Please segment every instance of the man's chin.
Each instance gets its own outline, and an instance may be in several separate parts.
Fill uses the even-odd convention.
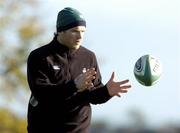
[[[78,43],[75,45],[74,46],[75,49],[79,49],[79,48],[81,44],[82,43]]]
[[[75,45],[71,48],[75,50],[79,49],[80,45]]]

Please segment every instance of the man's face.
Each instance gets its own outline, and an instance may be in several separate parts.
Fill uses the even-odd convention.
[[[84,33],[86,29],[86,27],[84,26],[79,26],[72,28],[62,32],[61,34],[61,38],[60,39],[62,44],[69,48],[70,49],[78,49],[80,46],[83,40]]]

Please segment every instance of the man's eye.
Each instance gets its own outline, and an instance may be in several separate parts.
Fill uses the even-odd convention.
[[[71,32],[75,33],[80,32],[75,30]]]

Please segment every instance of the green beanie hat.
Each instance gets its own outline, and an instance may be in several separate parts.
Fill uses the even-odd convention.
[[[77,26],[85,26],[86,28],[86,22],[84,18],[81,13],[77,10],[70,7],[67,7],[65,8],[58,13],[56,26],[57,32],[59,32],[64,31]]]

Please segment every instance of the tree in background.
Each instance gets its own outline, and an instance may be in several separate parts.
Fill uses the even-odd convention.
[[[26,79],[26,62],[29,52],[35,41],[37,45],[37,41],[42,35],[40,33],[44,32],[45,29],[42,28],[43,24],[40,20],[42,18],[40,13],[41,9],[40,4],[42,5],[43,3],[37,0],[0,0],[0,54],[1,52],[0,61],[0,119],[0,132],[13,133],[24,133],[17,128],[23,129],[22,126],[24,126],[25,122],[24,120],[19,118],[15,116],[14,112],[9,108],[15,104],[25,106],[27,103],[28,89]],[[7,109],[1,109],[5,107]],[[17,124],[15,125],[12,124]]]
[[[1,109],[0,112],[0,132],[3,133],[26,133],[26,122],[25,120],[18,117],[14,114],[8,110],[5,109]]]
[[[46,24],[42,20],[43,14],[45,14],[47,18],[49,16],[43,12],[43,2],[45,3],[48,1],[40,0],[0,0],[0,133],[26,133],[26,119],[22,116],[18,116],[10,107],[14,104],[24,108],[24,105],[27,105],[27,98],[29,94],[28,88],[26,80],[26,63],[27,57],[31,49],[36,46],[33,44],[42,44],[38,40],[42,40],[43,36],[45,39],[47,29],[44,29]],[[138,133],[142,132],[161,133],[169,133],[171,132],[176,133],[180,132],[180,126],[164,127],[156,132],[155,130],[147,131],[142,127],[146,127],[146,122],[142,113],[137,110],[130,110],[129,114],[131,122],[131,127],[117,127],[117,129],[111,128],[109,126],[106,122],[102,121],[98,122],[94,122],[91,129],[92,133],[101,133],[99,132],[108,133]],[[102,58],[100,64],[103,61]]]

